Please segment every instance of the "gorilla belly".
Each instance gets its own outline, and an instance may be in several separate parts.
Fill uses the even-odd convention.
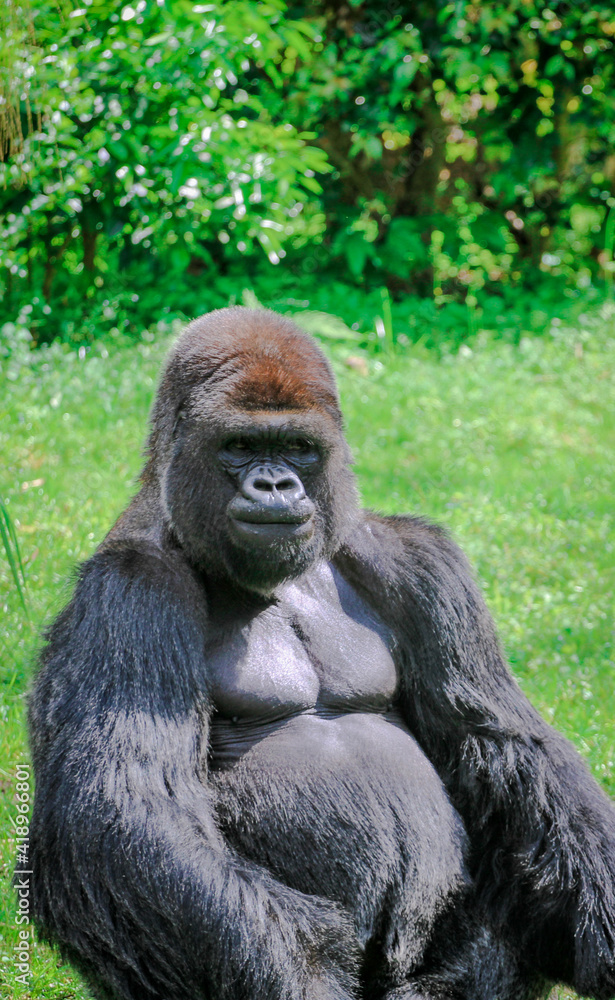
[[[244,751],[234,765],[216,771],[214,753],[212,779],[216,792],[219,823],[228,841],[243,855],[269,869],[274,876],[295,889],[338,901],[352,913],[360,943],[377,937],[389,962],[408,972],[419,960],[434,920],[465,884],[464,861],[466,838],[462,823],[450,802],[439,777],[411,735],[394,715],[355,712],[343,715],[307,713],[265,726],[251,738],[257,742],[240,744]],[[221,731],[213,743],[229,751]]]

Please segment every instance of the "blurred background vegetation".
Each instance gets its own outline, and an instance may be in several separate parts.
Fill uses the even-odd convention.
[[[27,329],[37,345],[58,338],[87,345],[106,332],[137,333],[161,317],[190,316],[227,303],[241,281],[273,306],[296,294],[326,310],[343,294],[357,329],[367,340],[397,326],[402,343],[469,337],[483,324],[509,339],[544,330],[548,316],[612,289],[615,221],[615,8],[613,3],[454,0],[291,3],[279,0],[194,3],[189,0],[4,0],[0,16],[0,278],[4,319]],[[377,289],[373,301],[356,292]]]

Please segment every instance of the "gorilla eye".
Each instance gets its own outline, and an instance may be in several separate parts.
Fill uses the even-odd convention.
[[[318,462],[320,455],[318,448],[311,442],[306,439],[300,438],[296,438],[284,442],[281,450],[283,454],[287,456],[287,460],[292,463],[311,464]]]
[[[236,437],[225,442],[220,449],[219,456],[223,464],[231,468],[240,468],[247,465],[254,460],[255,455],[258,449],[258,443],[247,437]]]

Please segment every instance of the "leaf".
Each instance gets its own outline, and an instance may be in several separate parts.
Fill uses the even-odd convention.
[[[550,58],[547,62],[544,69],[544,76],[549,77],[556,75],[562,71],[566,62],[561,54],[557,53]]]
[[[344,251],[351,273],[356,277],[360,277],[364,270],[367,259],[372,255],[372,247],[361,233],[353,233],[344,241]]]
[[[320,194],[322,191],[322,187],[320,183],[315,178],[303,175],[300,179],[301,185],[307,189],[315,194]]]
[[[155,46],[162,45],[168,41],[171,37],[173,33],[169,30],[149,37],[140,44],[147,46]]]
[[[328,339],[340,341],[349,340],[355,341],[359,338],[359,334],[347,326],[340,317],[326,312],[314,310],[304,310],[290,315],[296,324],[307,332]]]

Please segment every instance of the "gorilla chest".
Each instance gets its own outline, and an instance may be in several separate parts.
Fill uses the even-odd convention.
[[[234,624],[232,628],[217,630],[207,652],[208,670],[211,678],[214,708],[219,718],[239,722],[254,723],[283,718],[302,712],[320,713],[358,711],[385,712],[394,697],[397,679],[386,631],[350,588],[331,567],[324,565],[299,582],[281,588],[270,605]]]

